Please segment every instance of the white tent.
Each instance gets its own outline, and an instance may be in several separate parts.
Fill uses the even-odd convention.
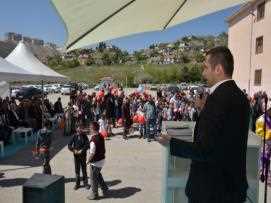
[[[250,0],[52,0],[52,2],[59,14],[62,18],[66,26],[68,34],[68,39],[66,45],[69,50],[80,48],[88,45],[115,38],[143,32],[162,30],[193,19],[239,4],[248,2]]]
[[[35,81],[39,80],[39,76],[35,74],[29,72],[11,63],[0,57],[0,81],[14,82],[19,81]]]
[[[9,84],[8,83],[4,81],[0,81],[0,97],[4,98],[8,96],[9,96]]]
[[[49,81],[63,81],[67,80],[67,77],[60,74],[51,69],[39,61],[24,44],[23,42],[19,42],[15,49],[6,57],[6,60],[11,63],[31,73],[31,74],[38,75],[40,76],[40,80]]]

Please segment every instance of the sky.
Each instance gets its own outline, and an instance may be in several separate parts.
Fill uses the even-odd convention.
[[[5,32],[13,32],[20,33],[24,36],[43,39],[46,42],[56,43],[58,46],[63,47],[67,36],[64,24],[52,5],[51,6],[50,0],[0,0],[0,39],[3,40]],[[226,19],[240,8],[237,6],[210,15],[199,18],[163,31],[138,34],[109,41],[110,43],[130,52],[137,50],[146,48],[153,43],[172,42],[183,37],[189,35],[217,35],[222,32],[227,32],[228,28]]]

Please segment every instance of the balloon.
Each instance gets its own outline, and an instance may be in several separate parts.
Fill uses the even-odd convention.
[[[138,117],[138,121],[140,124],[144,124],[145,122],[145,117],[143,115],[139,115]]]
[[[138,115],[134,115],[133,119],[133,123],[138,123],[139,122],[138,119]]]
[[[100,133],[104,139],[105,138],[108,137],[108,134],[106,130],[102,130]]]
[[[104,92],[103,91],[99,91],[97,95],[99,97],[103,97],[104,96]]]

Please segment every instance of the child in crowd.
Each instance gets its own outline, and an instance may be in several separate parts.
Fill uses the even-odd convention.
[[[50,126],[50,122],[46,121],[43,128],[38,131],[37,141],[36,146],[36,152],[40,157],[42,159],[43,169],[43,174],[51,174],[50,159],[50,155],[51,137],[51,131],[49,130]]]
[[[99,133],[100,126],[97,122],[93,122],[91,126],[92,135],[90,141],[90,149],[89,158],[86,164],[90,164],[90,180],[91,190],[90,194],[87,198],[90,200],[93,200],[98,198],[98,186],[100,186],[102,191],[102,196],[106,195],[108,191],[108,187],[105,182],[101,173],[101,171],[104,165],[105,161],[105,144],[103,136]]]
[[[108,134],[108,130],[106,129],[108,129],[108,125],[106,121],[105,114],[102,114],[100,119],[98,120],[99,126],[99,133],[105,138],[107,138]]]

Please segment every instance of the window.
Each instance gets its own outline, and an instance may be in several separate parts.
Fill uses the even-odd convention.
[[[265,12],[265,2],[264,2],[260,4],[259,4],[257,8],[257,21],[258,21],[264,18]]]
[[[255,70],[255,74],[254,83],[255,86],[260,86],[261,85],[262,75],[262,69],[257,69],[259,70]]]
[[[263,36],[256,38],[256,51],[255,49],[257,55],[258,54],[259,54],[263,52]]]

